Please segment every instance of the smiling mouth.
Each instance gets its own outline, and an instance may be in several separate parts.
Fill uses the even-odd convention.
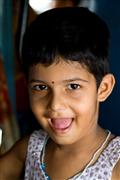
[[[58,132],[63,132],[67,130],[69,130],[70,126],[71,127],[73,120],[72,118],[52,118],[50,121],[50,125],[52,128],[54,130]]]

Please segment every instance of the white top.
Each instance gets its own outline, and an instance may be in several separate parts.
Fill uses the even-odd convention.
[[[70,180],[111,180],[112,174],[113,169],[116,164],[120,158],[120,137],[118,136],[114,138],[103,151],[96,162],[92,165],[85,169],[85,170],[82,174],[82,176],[80,176],[80,173],[77,174],[69,179]],[[28,146],[28,148],[26,161],[25,178],[23,179],[28,180],[50,180],[50,179],[45,173],[44,168],[44,164],[42,164],[41,159],[42,152],[48,138],[48,137],[47,133],[42,130],[38,130],[40,131],[34,131],[30,138]]]

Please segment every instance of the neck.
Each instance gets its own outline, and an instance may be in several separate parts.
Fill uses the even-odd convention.
[[[66,153],[70,153],[74,154],[79,153],[85,152],[84,153],[88,151],[88,153],[93,150],[97,149],[101,143],[105,140],[107,133],[105,130],[98,126],[93,132],[93,130],[89,132],[88,133],[85,137],[80,138],[80,140],[73,144],[67,145],[61,145],[54,143],[51,139],[50,143],[53,151],[60,151]]]

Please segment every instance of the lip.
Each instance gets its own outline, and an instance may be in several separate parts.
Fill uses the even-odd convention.
[[[67,117],[62,118],[64,117],[60,118],[51,118],[48,120],[51,128],[57,133],[66,133],[71,129],[73,121],[73,118],[67,118],[69,117],[65,118]]]

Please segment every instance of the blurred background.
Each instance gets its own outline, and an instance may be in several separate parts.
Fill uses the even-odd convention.
[[[100,112],[101,116],[98,122],[105,128],[111,130],[114,134],[120,135],[120,109],[119,105],[120,99],[120,42],[120,1],[118,0],[113,1],[107,0],[43,0],[0,0],[0,127],[3,131],[2,146],[2,151],[6,151],[21,137],[31,132],[36,129],[40,128],[30,110],[29,105],[28,95],[25,81],[19,61],[21,51],[22,41],[23,36],[26,28],[37,16],[39,14],[49,9],[57,7],[74,6],[83,6],[88,8],[92,11],[97,13],[99,16],[105,20],[109,28],[111,33],[110,52],[110,66],[111,72],[115,75],[116,79],[116,85],[114,90],[111,96],[105,103],[101,104]]]

